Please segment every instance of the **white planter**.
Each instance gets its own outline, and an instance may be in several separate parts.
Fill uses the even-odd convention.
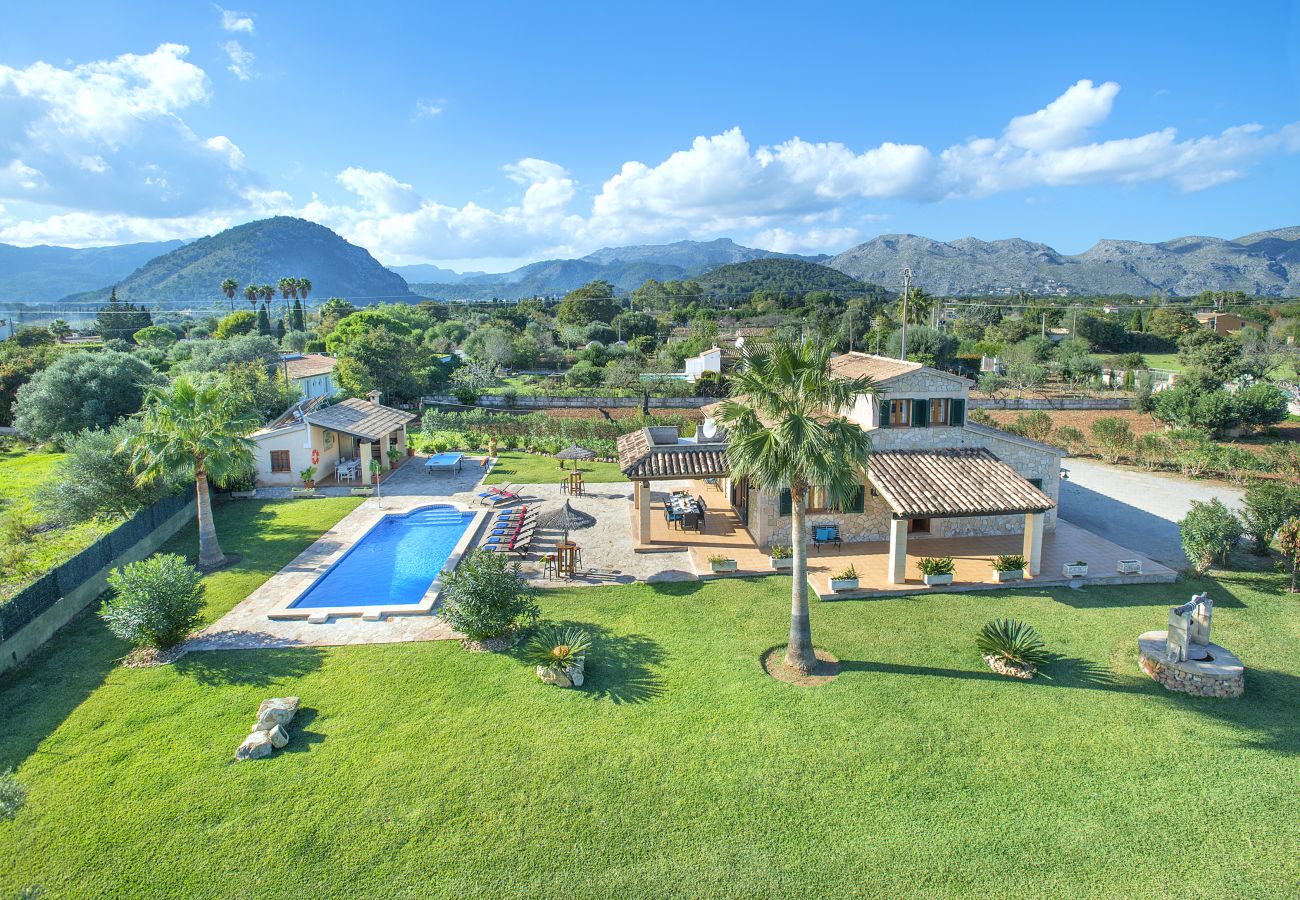
[[[854,591],[859,588],[859,579],[855,578],[851,579],[842,579],[830,578],[830,587],[833,592],[841,592]]]
[[[1024,578],[1024,570],[1004,571],[999,571],[995,570],[993,574],[995,581],[1000,583],[1021,580]]]
[[[1138,575],[1142,574],[1142,568],[1141,561],[1136,559],[1120,560],[1117,563],[1117,573],[1124,575]]]
[[[249,490],[247,491],[232,491],[230,496],[234,499],[253,499],[255,496],[255,490]]]
[[[373,487],[352,487],[350,490],[350,495],[355,496],[369,496],[373,495]]]
[[[953,582],[954,576],[951,572],[947,574],[923,575],[923,580],[926,585],[948,585]]]
[[[313,488],[291,488],[291,496],[296,497],[312,497],[316,496],[315,492]]]
[[[780,558],[770,557],[771,568],[776,571],[792,571],[794,561],[792,557]]]
[[[1076,565],[1064,564],[1062,568],[1063,577],[1072,578],[1081,578],[1087,576],[1088,568],[1087,564],[1081,565]]]
[[[728,560],[718,563],[710,562],[712,572],[716,574],[733,572],[737,571],[738,564],[736,560]]]

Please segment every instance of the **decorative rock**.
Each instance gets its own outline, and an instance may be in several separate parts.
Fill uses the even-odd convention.
[[[265,758],[272,754],[273,747],[271,739],[267,731],[262,730],[251,733],[236,750],[235,756],[236,760],[247,760]]]
[[[563,670],[556,667],[538,665],[536,668],[536,673],[539,679],[544,683],[566,688],[573,687],[573,681],[567,676],[567,670]]]
[[[272,746],[276,749],[280,749],[286,746],[289,741],[289,735],[287,729],[281,725],[276,725],[269,731],[269,740]]]
[[[1037,670],[1033,667],[1022,667],[990,654],[982,656],[991,670],[998,674],[1025,680],[1032,680]]]
[[[268,731],[277,725],[288,725],[294,717],[299,706],[300,701],[298,697],[282,697],[264,700],[259,707],[254,731],[263,730]]]
[[[571,681],[574,687],[580,687],[584,684],[585,676],[585,659],[579,659],[577,662],[566,668],[565,672]]]

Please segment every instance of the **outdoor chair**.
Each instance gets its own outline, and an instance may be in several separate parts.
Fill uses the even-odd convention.
[[[814,551],[818,549],[823,545],[835,545],[837,548],[841,546],[841,541],[837,524],[830,525],[816,525],[812,526],[812,539]]]
[[[480,495],[482,498],[481,505],[490,506],[495,506],[505,503],[515,502],[522,499],[521,495],[509,490],[499,490],[494,493],[490,492],[485,495]]]
[[[672,509],[671,507],[665,507],[665,517],[670,527],[680,527],[683,517],[682,513]]]
[[[683,530],[694,530],[698,532],[701,530],[701,515],[697,512],[689,511],[682,514],[681,521],[681,526]]]
[[[697,495],[696,501],[701,512],[707,511],[707,506],[702,496]]]

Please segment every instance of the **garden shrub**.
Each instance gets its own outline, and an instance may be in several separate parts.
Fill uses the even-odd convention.
[[[539,614],[534,590],[523,577],[520,564],[510,562],[504,554],[475,549],[464,557],[455,569],[443,575],[442,605],[439,614],[458,631],[475,640],[497,637],[517,627],[532,626]]]
[[[1193,501],[1187,515],[1179,524],[1184,552],[1197,575],[1203,575],[1214,564],[1227,565],[1231,552],[1240,541],[1243,531],[1241,520],[1216,497],[1209,502]]]
[[[982,424],[988,426],[994,426],[995,424],[991,414],[985,409],[980,407],[968,408],[967,417],[968,421],[978,424]]]
[[[534,664],[547,667],[562,669],[579,662],[584,662],[590,650],[592,642],[589,634],[578,627],[564,627],[556,625],[550,625],[540,629],[527,648],[527,656]]]
[[[116,569],[109,574],[108,582],[114,593],[104,601],[99,613],[114,635],[137,646],[150,646],[161,649],[173,646],[184,638],[199,623],[205,589],[198,571],[177,554],[159,554]]]
[[[1055,444],[1073,454],[1086,447],[1086,439],[1082,431],[1072,426],[1061,426],[1054,431],[1051,440]]]
[[[1039,410],[1019,414],[1015,421],[1004,427],[1006,430],[1033,440],[1046,441],[1050,436],[1053,429],[1053,422],[1051,417],[1047,412]]]
[[[1285,421],[1288,413],[1288,398],[1276,385],[1265,382],[1256,382],[1235,392],[1231,397],[1238,417],[1242,426],[1253,430]]]
[[[1117,417],[1100,417],[1093,422],[1090,429],[1094,445],[1102,459],[1111,464],[1117,463],[1131,455],[1134,447],[1135,437],[1128,422]]]
[[[1050,661],[1051,656],[1040,636],[1031,625],[1013,619],[998,619],[983,626],[976,640],[976,646],[982,655],[993,657],[1020,667],[1037,668]]]
[[[1246,492],[1240,516],[1244,534],[1250,539],[1252,552],[1265,556],[1274,537],[1285,522],[1300,515],[1300,486],[1276,480],[1256,480],[1251,482]]]
[[[0,771],[0,822],[14,818],[25,802],[27,793],[26,787],[19,782],[11,769]]]

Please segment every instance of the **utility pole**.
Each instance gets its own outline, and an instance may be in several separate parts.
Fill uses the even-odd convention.
[[[1042,328],[1041,335],[1045,340],[1046,336],[1046,326],[1045,322],[1046,318],[1046,314],[1045,309],[1042,314]]]
[[[905,267],[902,274],[903,280],[902,328],[900,346],[900,360],[906,360],[907,334],[907,329],[908,317],[907,306],[910,293],[912,274],[910,267]]]

